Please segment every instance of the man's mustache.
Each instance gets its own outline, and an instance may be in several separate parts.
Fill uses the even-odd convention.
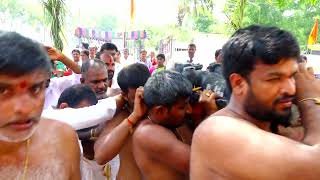
[[[279,97],[274,101],[274,104],[277,104],[281,102],[282,101],[289,101],[294,102],[295,100],[295,96],[288,95],[284,95]]]
[[[105,93],[107,90],[108,89],[101,89],[95,92],[98,94]]]

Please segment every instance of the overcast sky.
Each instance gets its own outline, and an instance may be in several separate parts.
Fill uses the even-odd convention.
[[[135,0],[136,6],[136,17],[135,19],[138,24],[143,23],[143,24],[158,25],[175,23],[176,19],[178,0]],[[111,14],[118,17],[121,20],[125,22],[129,22],[130,14],[130,0],[92,0],[84,1],[69,0],[67,3],[68,7],[74,16],[75,15],[80,14],[80,20],[82,16],[86,16],[104,14]]]
[[[72,16],[77,17],[80,25],[81,25],[81,17],[86,16],[94,16],[106,14],[111,14],[118,17],[121,21],[129,23],[130,13],[130,4],[131,0],[65,0],[66,4],[67,2],[68,9]],[[136,8],[136,16],[135,20],[137,24],[159,25],[168,24],[172,24],[177,22],[177,18],[178,0],[135,0]],[[216,0],[215,16],[220,19],[224,19],[225,17],[222,12],[224,4],[226,0]],[[39,3],[40,0],[22,0],[25,2]]]

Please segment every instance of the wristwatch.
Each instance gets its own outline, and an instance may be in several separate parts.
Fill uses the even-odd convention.
[[[299,101],[299,103],[309,100],[315,101],[314,102],[315,104],[320,105],[320,97],[317,97],[313,98],[306,98]]]

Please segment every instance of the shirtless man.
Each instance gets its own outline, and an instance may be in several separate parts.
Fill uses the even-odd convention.
[[[44,49],[38,44],[14,32],[0,32],[0,134],[0,179],[53,179],[58,180],[73,179],[77,180],[80,179],[80,152],[76,134],[74,130],[66,124],[51,120],[40,118],[44,102],[45,86],[50,74],[50,61]]]
[[[191,112],[191,107],[189,103],[189,98],[192,92],[192,84],[181,74],[176,72],[164,70],[151,76],[145,85],[144,90],[144,101],[148,108],[147,118],[139,123],[133,135],[133,154],[140,171],[143,179],[148,179],[155,180],[162,179],[171,180],[188,179],[189,171],[190,146],[184,143],[184,140],[177,130],[184,122],[185,115]]]
[[[142,118],[146,111],[146,107],[144,107],[142,103],[143,95],[143,89],[139,89],[138,86],[144,86],[147,80],[150,76],[149,70],[145,66],[141,64],[136,63],[128,66],[124,68],[119,72],[118,77],[118,82],[120,87],[122,91],[122,95],[127,102],[126,107],[122,109],[118,109],[118,113],[114,117],[113,119],[107,122],[105,127],[102,133],[98,139],[95,144],[95,157],[96,161],[100,164],[104,164],[114,158],[118,153],[120,156],[120,168],[116,179],[123,180],[128,180],[126,179],[135,180],[140,180],[141,178],[139,170],[137,166],[133,157],[132,150],[132,140],[131,135],[132,127],[136,122]]]
[[[106,66],[108,73],[108,88],[109,86],[107,93],[108,97],[110,97],[121,94],[121,90],[117,82],[117,75],[119,71],[119,70],[115,69],[115,65],[114,58],[107,52],[102,52],[100,55],[100,60],[104,62]]]
[[[252,26],[238,30],[228,42],[223,46],[223,71],[229,87],[232,92],[228,106],[201,123],[194,133],[191,152],[191,179],[195,180],[218,179],[252,179],[259,180],[282,179],[319,179],[320,175],[320,108],[314,99],[307,99],[320,97],[320,82],[302,65],[298,66],[297,60],[300,54],[299,46],[293,36],[289,33],[274,27]],[[306,132],[302,142],[293,140],[278,134],[278,126],[289,124],[288,119],[290,118],[291,108],[294,98],[302,114],[302,122]]]

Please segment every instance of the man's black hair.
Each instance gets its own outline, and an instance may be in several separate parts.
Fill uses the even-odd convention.
[[[180,73],[173,71],[165,70],[156,73],[149,78],[144,87],[144,101],[148,108],[152,108],[153,106],[162,105],[168,107],[172,107],[177,100],[181,97],[183,98],[187,98],[191,96],[192,92],[192,86],[191,82],[187,79]]]
[[[215,58],[217,58],[220,54],[222,50],[223,49],[217,49],[215,52]]]
[[[144,49],[143,48],[140,52],[140,54],[144,52],[146,53],[148,52]]]
[[[194,43],[190,43],[188,46],[189,48],[192,47],[196,48],[196,45]]]
[[[117,80],[118,84],[123,92],[128,92],[128,89],[131,88],[137,88],[140,86],[144,86],[146,82],[150,76],[150,73],[148,69],[145,65],[139,63],[135,63],[123,68],[118,74]]]
[[[165,60],[165,55],[163,54],[159,54],[155,57],[157,58],[161,58]]]
[[[104,69],[106,69],[106,66],[104,62],[98,59],[93,59],[95,60],[89,60],[83,63],[81,67],[81,72],[82,76],[85,76],[91,67],[100,67]]]
[[[229,76],[234,73],[240,74],[243,77],[248,79],[249,74],[253,71],[255,65],[259,62],[270,65],[279,63],[283,58],[295,58],[298,60],[300,53],[299,46],[294,36],[290,33],[284,30],[282,30],[276,27],[267,27],[261,26],[254,25],[241,29],[235,32],[231,38],[224,46],[222,50],[223,60],[223,75],[226,80],[228,89],[232,92],[231,86],[229,80]]]
[[[3,74],[15,76],[21,76],[39,70],[46,72],[50,75],[51,73],[51,65],[50,60],[43,46],[38,43],[15,32],[8,32],[0,31],[0,74]]]
[[[73,48],[72,53],[76,52],[80,54],[80,50],[76,49],[74,49]]]
[[[87,50],[82,50],[81,53],[83,53],[87,55],[89,58],[89,51]]]
[[[85,100],[89,102],[91,104],[89,105],[94,105],[98,103],[98,101],[95,93],[89,86],[82,84],[76,84],[78,85],[74,85],[64,90],[60,96],[58,102],[57,107],[58,107],[63,103],[67,103],[69,107],[74,108],[76,108],[80,103],[81,102]]]
[[[104,43],[101,47],[100,52],[103,52],[105,50],[115,50],[117,53],[118,49],[117,46],[115,44],[111,43]]]

